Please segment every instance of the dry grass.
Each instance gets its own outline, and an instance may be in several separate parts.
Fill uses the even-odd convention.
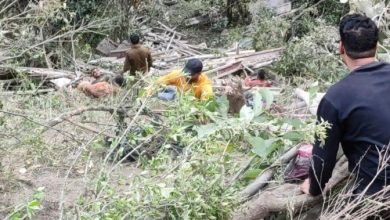
[[[371,195],[365,195],[367,191],[374,182],[381,175],[388,170],[388,167],[390,163],[390,146],[384,146],[382,150],[377,148],[378,155],[380,155],[378,169],[377,167],[377,172],[372,180],[366,188],[361,193],[353,194],[354,190],[359,183],[356,177],[352,175],[348,180],[346,186],[335,196],[330,200],[327,206],[323,211],[321,215],[321,219],[328,219],[332,220],[341,219],[366,219],[375,216],[379,216],[385,212],[390,210],[390,202],[389,198],[390,194],[390,186],[385,186],[383,189],[376,193]],[[387,218],[390,218],[389,213],[387,213]],[[359,170],[359,167],[355,168]]]

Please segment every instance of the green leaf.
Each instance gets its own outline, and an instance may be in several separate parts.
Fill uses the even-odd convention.
[[[216,132],[218,127],[217,126],[216,124],[212,123],[210,124],[198,126],[194,129],[197,133],[198,134],[198,138],[201,139],[206,137]]]
[[[247,180],[251,180],[256,179],[259,174],[260,174],[262,170],[260,169],[251,169],[247,171],[246,171],[243,176],[244,179]]]
[[[160,189],[161,193],[162,196],[167,199],[171,196],[170,195],[174,190],[174,188],[172,187],[165,187],[167,188],[162,188]]]
[[[304,123],[299,119],[285,119],[284,122],[290,124],[292,126],[294,127],[292,128],[298,129],[304,126]]]
[[[273,143],[278,140],[276,139],[270,139],[264,140],[263,138],[259,137],[248,137],[247,140],[250,143],[253,148],[252,147],[252,152],[261,157],[264,158],[268,157],[276,148],[278,146]]]
[[[36,200],[32,200],[32,201],[28,203],[28,208],[33,209],[31,210],[35,210],[39,209],[40,203],[40,202]]]
[[[264,115],[256,117],[253,119],[254,122],[259,123],[265,123],[269,121],[270,119],[269,118],[264,116]]]
[[[228,114],[229,106],[229,102],[226,96],[219,96],[221,97],[216,97],[216,101],[218,105],[218,109],[219,113],[223,116],[221,117],[227,118]]]
[[[254,117],[254,111],[249,107],[245,105],[241,108],[240,113],[240,118],[244,120],[247,123],[251,122],[251,121]]]
[[[284,134],[283,138],[286,139],[293,141],[298,141],[302,140],[303,136],[301,133],[294,131],[290,131],[292,132],[289,132],[285,134]]]
[[[28,206],[27,208],[27,215],[29,219],[32,219],[32,215],[33,215],[32,211]]]
[[[236,147],[235,144],[229,144],[227,147],[226,152],[230,153],[234,151]]]
[[[266,109],[269,109],[271,106],[274,100],[274,96],[271,90],[267,89],[264,89],[260,90],[260,93],[265,101],[266,105]]]
[[[256,117],[262,114],[263,110],[263,106],[262,97],[260,93],[259,92],[255,92],[253,95],[254,106],[253,107],[254,117]]]

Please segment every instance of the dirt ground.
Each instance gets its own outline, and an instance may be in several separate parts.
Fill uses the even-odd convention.
[[[99,101],[90,99],[81,94],[66,94],[54,93],[45,97],[22,98],[18,97],[7,97],[4,110],[18,112],[35,121],[30,121],[23,117],[12,115],[5,115],[6,123],[4,129],[0,131],[0,170],[1,174],[0,179],[0,219],[4,219],[19,205],[26,205],[30,200],[39,187],[44,187],[44,195],[41,208],[32,219],[58,219],[62,192],[63,196],[64,211],[74,208],[80,197],[90,191],[100,169],[110,169],[110,163],[103,165],[102,161],[104,157],[105,148],[84,147],[84,143],[88,143],[89,140],[94,139],[92,145],[105,137],[101,136],[95,137],[96,133],[80,128],[69,122],[64,122],[49,131],[42,133],[42,127],[34,122],[45,124],[49,120],[65,112],[79,108],[80,103],[92,105],[103,105]],[[87,125],[93,128],[113,134],[115,123],[111,114],[103,112],[87,112],[81,116],[72,118],[75,122],[88,121],[94,122]],[[115,168],[111,176],[110,186],[118,186],[119,189],[127,187],[126,183],[130,181],[139,171],[135,164],[125,163]],[[45,111],[40,110],[47,109],[47,105],[55,103],[59,103],[55,109],[51,107]],[[111,106],[111,100],[104,100],[108,102],[107,106]],[[126,184],[120,184],[119,179]],[[47,103],[49,99],[53,103]]]
[[[63,193],[64,210],[74,208],[81,196],[87,193],[92,186],[88,184],[88,176],[78,172],[71,172],[68,178],[66,179],[67,170],[51,168],[37,168],[33,170],[28,170],[23,174],[15,174],[11,185],[9,181],[3,180],[0,181],[1,192],[0,197],[0,218],[5,219],[8,214],[12,212],[12,208],[19,204],[26,203],[31,199],[35,191],[40,187],[44,187],[44,196],[42,204],[42,208],[34,217],[34,219],[48,220],[59,218],[59,211],[62,191]],[[113,184],[117,184],[118,188],[126,189],[126,184],[118,185],[117,180],[121,179],[121,181],[130,182],[131,179],[141,171],[132,164],[123,164],[115,170],[111,177]]]

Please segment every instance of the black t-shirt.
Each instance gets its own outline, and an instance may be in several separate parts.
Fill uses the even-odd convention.
[[[310,193],[313,195],[319,195],[325,184],[329,181],[336,162],[336,157],[340,142],[349,163],[349,170],[357,175],[357,188],[354,192],[361,192],[375,179],[365,194],[369,195],[379,191],[385,186],[390,184],[390,162],[387,160],[387,167],[374,179],[380,165],[380,156],[385,156],[387,151],[387,156],[390,157],[390,150],[389,146],[390,138],[390,63],[375,62],[356,69],[339,82],[330,88],[320,103],[317,114],[318,120],[324,120],[329,122],[332,126],[327,131],[327,136],[323,146],[317,139],[313,149],[313,166],[310,171]]]

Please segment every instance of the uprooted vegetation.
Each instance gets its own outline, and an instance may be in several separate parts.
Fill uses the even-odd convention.
[[[372,17],[376,18],[382,32],[379,57],[388,61],[388,5],[378,1],[371,8],[350,2],[350,6],[336,2],[316,1],[292,1],[293,10],[281,14],[258,1],[233,4],[228,18],[226,1],[72,1],[45,0],[41,1],[2,1],[1,19],[0,126],[0,148],[3,153],[0,159],[0,189],[1,193],[0,216],[7,219],[226,219],[240,218],[240,208],[248,199],[246,194],[257,178],[271,174],[264,183],[271,183],[270,188],[283,184],[283,173],[289,161],[279,160],[292,148],[301,143],[312,143],[315,132],[322,137],[327,124],[316,125],[308,107],[302,106],[293,93],[295,87],[307,89],[312,99],[317,91],[323,91],[347,72],[338,57],[338,37],[336,24],[341,16],[350,9],[357,11],[365,10]],[[127,77],[127,86],[117,94],[103,99],[91,99],[75,89],[73,84],[97,67],[109,75],[121,70],[122,60],[107,58],[94,50],[103,39],[110,39],[114,52],[132,32],[140,33],[147,45],[155,49],[155,72],[137,77]],[[185,94],[169,103],[144,95],[144,88],[153,83],[156,77],[174,68],[179,68],[185,60],[193,56],[203,57],[206,69],[215,82],[215,100],[200,102]],[[307,208],[304,204],[314,204],[320,200],[309,200],[297,190],[296,185],[288,185],[269,194],[260,194],[258,198],[283,197],[277,209],[271,209],[261,214],[304,218]],[[260,68],[267,69],[267,77],[278,88],[261,88],[252,93],[252,108],[245,105],[243,88],[233,88],[238,79],[231,74],[248,74]],[[335,212],[340,194],[331,198],[323,212],[323,217],[334,219],[341,214]],[[51,80],[51,70],[72,82],[68,88],[57,89]],[[232,114],[230,107],[238,101],[229,101],[232,93],[239,94],[240,104]],[[298,203],[290,206],[291,200],[279,190],[295,192]],[[341,213],[346,216],[358,204],[349,204]],[[375,206],[369,202],[367,208],[383,210],[387,203]],[[33,67],[52,69],[44,74]],[[236,63],[241,64],[234,72],[227,72]],[[266,185],[261,182],[255,186],[255,192]],[[249,207],[259,201],[254,198],[248,202]],[[382,199],[384,192],[373,199]],[[278,58],[264,58],[264,54]],[[341,169],[339,177],[346,177]]]

